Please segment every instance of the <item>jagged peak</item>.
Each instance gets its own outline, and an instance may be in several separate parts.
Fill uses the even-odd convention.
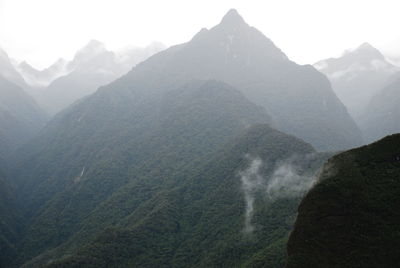
[[[375,50],[377,49],[370,44],[371,43],[365,42],[359,46],[358,49],[371,49]]]
[[[113,53],[106,49],[106,47],[102,42],[95,40],[90,40],[84,47],[78,50],[72,62],[72,66],[80,63],[89,61],[98,56],[99,55],[106,53]]]
[[[349,54],[358,54],[367,55],[370,57],[382,59],[384,59],[384,57],[382,53],[376,48],[369,43],[368,42],[364,42],[363,44],[354,49],[346,51],[344,54],[344,55]]]
[[[92,39],[82,48],[78,51],[84,52],[85,51],[90,51],[97,50],[95,51],[102,50],[106,50],[106,46],[101,42],[97,40],[93,39]]]
[[[238,12],[236,9],[230,9],[223,18],[220,24],[221,25],[225,25],[234,26],[244,24],[246,24],[245,20],[242,17]]]

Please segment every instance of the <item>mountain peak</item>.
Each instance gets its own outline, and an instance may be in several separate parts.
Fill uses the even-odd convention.
[[[223,18],[221,22],[221,24],[225,25],[229,25],[234,26],[240,24],[246,24],[246,23],[242,17],[238,12],[236,9],[230,9],[227,13]]]
[[[362,44],[359,47],[352,51],[351,52],[362,55],[374,58],[380,59],[384,59],[384,57],[381,52],[370,44],[366,42]]]
[[[103,43],[99,41],[95,40],[90,40],[84,47],[77,51],[74,58],[70,67],[78,65],[82,63],[91,61],[92,60],[100,55],[107,53],[113,53],[109,51],[108,51]]]
[[[101,42],[97,40],[90,40],[81,50],[82,51],[84,50],[89,51],[102,51],[106,50],[105,45]]]
[[[358,49],[375,49],[373,50],[377,49],[373,47],[370,43],[366,42],[365,42],[359,46]]]

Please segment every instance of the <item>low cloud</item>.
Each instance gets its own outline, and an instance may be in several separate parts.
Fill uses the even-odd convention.
[[[245,218],[243,232],[246,234],[252,233],[255,228],[252,221],[254,214],[254,204],[259,193],[260,193],[266,196],[268,200],[273,201],[283,198],[295,198],[300,197],[306,193],[311,188],[315,182],[315,177],[304,173],[299,162],[309,160],[315,156],[311,154],[304,156],[294,156],[278,163],[273,166],[267,174],[263,174],[261,170],[267,170],[269,164],[258,157],[246,156],[249,162],[249,164],[247,168],[239,172],[239,176],[241,181],[241,187],[244,195],[245,207]]]

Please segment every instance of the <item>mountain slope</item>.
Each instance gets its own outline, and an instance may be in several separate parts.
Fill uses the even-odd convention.
[[[366,140],[371,142],[388,135],[400,132],[400,124],[399,120],[400,116],[400,75],[393,75],[390,80],[391,80],[386,87],[382,88],[372,99],[368,105],[366,110],[362,116],[360,125],[366,139]]]
[[[20,225],[19,211],[16,205],[15,192],[11,188],[2,171],[0,171],[0,267],[6,267],[12,263],[17,255],[17,251],[16,244],[17,239]]]
[[[398,209],[400,205],[400,184],[399,180],[400,170],[400,134],[390,136],[370,145],[345,152],[330,159],[319,178],[319,182],[306,196],[300,204],[299,211],[294,230],[291,235],[288,245],[289,260],[286,268],[315,267],[394,267],[398,267],[399,247],[399,230],[400,214]]]
[[[389,63],[381,53],[381,52],[366,42],[354,50],[347,51],[339,58],[332,58],[318,62],[314,65],[318,70],[327,75],[331,82],[333,89],[339,98],[345,105],[352,116],[358,121],[364,112],[368,104],[374,95],[378,93],[382,87],[386,84],[389,77],[394,73],[400,71],[400,68]]]
[[[1,158],[7,159],[13,151],[33,137],[44,125],[46,118],[44,114],[31,97],[27,94],[19,87],[0,76],[0,143]]]
[[[311,146],[298,139],[275,130],[265,125],[258,125],[249,129],[215,153],[187,166],[162,180],[178,180],[174,187],[159,187],[159,180],[150,179],[133,182],[116,192],[88,217],[77,234],[70,239],[69,251],[62,247],[64,252],[61,259],[54,261],[54,257],[58,255],[51,251],[45,259],[53,259],[48,267],[105,267],[109,266],[128,267],[282,267],[285,258],[284,245],[293,221],[297,205],[302,192],[287,195],[282,192],[272,198],[268,198],[263,187],[254,190],[254,218],[250,223],[258,227],[251,232],[246,231],[245,211],[246,205],[243,187],[239,173],[244,170],[257,158],[264,162],[259,171],[268,185],[272,179],[276,167],[296,154],[296,172],[311,176],[322,163],[324,156],[316,154]],[[86,240],[85,246],[76,248],[80,241],[94,229],[100,230],[95,237]],[[27,264],[30,268],[40,265],[40,261]]]
[[[24,250],[28,255],[37,253],[46,248],[50,248],[65,240],[78,228],[81,221],[101,202],[107,198],[120,187],[131,181],[141,181],[153,176],[158,180],[182,168],[206,153],[215,151],[220,144],[224,143],[246,127],[255,123],[269,122],[269,118],[263,109],[246,100],[241,93],[226,84],[215,81],[196,81],[156,99],[148,99],[129,91],[116,93],[108,90],[100,90],[89,99],[77,104],[56,117],[46,128],[38,138],[31,143],[31,148],[26,147],[20,154],[26,157],[16,168],[16,180],[20,186],[21,202],[25,208],[27,218],[33,217],[26,234]],[[166,180],[159,183],[174,183]],[[102,107],[100,115],[97,107]]]

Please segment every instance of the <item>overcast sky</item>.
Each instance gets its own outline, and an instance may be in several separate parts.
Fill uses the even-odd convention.
[[[323,58],[340,55],[343,50],[355,47],[364,42],[369,42],[389,55],[400,55],[400,32],[398,27],[400,23],[400,1],[394,0],[264,0],[257,1],[249,0],[122,0],[0,0],[0,45],[10,56],[19,60],[26,60],[34,66],[40,68],[46,67],[60,57],[70,59],[76,51],[91,39],[96,39],[105,43],[109,49],[114,50],[130,45],[144,46],[153,41],[161,41],[168,46],[187,41],[203,27],[210,28],[219,22],[224,14],[231,8],[236,8],[249,24],[259,29],[267,36],[293,60],[299,63],[312,63]]]

